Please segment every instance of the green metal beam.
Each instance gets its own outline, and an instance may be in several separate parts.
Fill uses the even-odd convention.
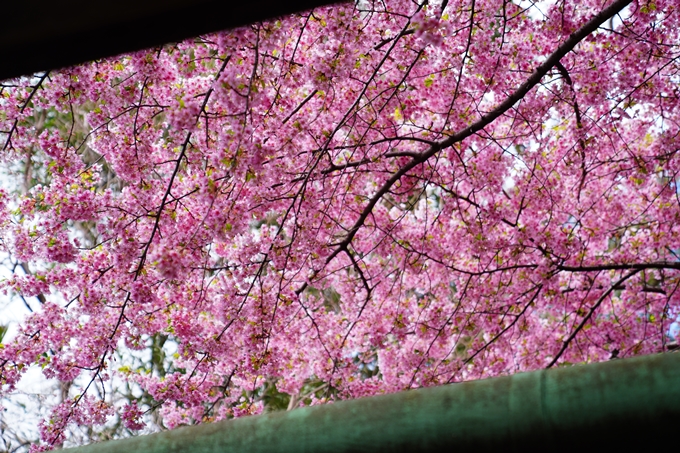
[[[242,1],[206,0],[118,0],[109,2],[88,0],[33,0],[3,2],[0,26],[0,80],[62,67],[189,38],[199,35],[244,25],[266,19],[331,3],[338,0],[252,0]]]
[[[547,370],[373,397],[184,428],[161,433],[71,449],[68,453],[305,453],[459,452],[556,451],[629,451],[634,448],[655,449],[675,448],[680,414],[680,354],[669,353],[597,364]]]

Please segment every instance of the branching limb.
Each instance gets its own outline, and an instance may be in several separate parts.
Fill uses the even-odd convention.
[[[556,364],[559,359],[564,353],[576,336],[585,326],[595,312],[606,298],[626,281],[638,273],[642,271],[642,269],[635,269],[628,273],[615,282],[607,291],[600,296],[581,322],[572,333],[564,342],[560,350],[546,367],[549,368]]]

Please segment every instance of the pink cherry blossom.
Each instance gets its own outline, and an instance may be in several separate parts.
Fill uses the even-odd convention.
[[[0,142],[3,168],[12,184],[0,192],[0,234],[15,271],[2,287],[36,309],[0,350],[2,392],[10,394],[29,365],[40,364],[45,375],[70,383],[70,391],[41,425],[42,449],[63,445],[72,426],[103,426],[120,421],[117,436],[295,407],[531,370],[665,351],[674,339],[668,332],[680,311],[680,201],[677,184],[680,167],[680,11],[673,1],[559,2],[545,8],[497,0],[415,2],[345,3],[161,47],[11,81],[0,86]]]

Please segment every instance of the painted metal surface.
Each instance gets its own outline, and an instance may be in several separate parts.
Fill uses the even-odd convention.
[[[189,38],[203,34],[235,27],[333,2],[332,0],[289,0],[285,1],[269,0],[227,1],[211,0],[118,0],[111,2],[104,2],[88,0],[34,0],[3,2],[0,29],[0,80],[46,70],[53,69]]]
[[[567,367],[374,397],[184,428],[162,433],[71,449],[68,453],[243,453],[293,453],[420,452],[579,451],[607,451],[664,448],[677,444],[672,433],[680,431],[680,353],[668,353],[582,366]]]

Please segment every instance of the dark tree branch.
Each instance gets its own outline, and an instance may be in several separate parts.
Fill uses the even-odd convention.
[[[570,35],[568,39],[536,69],[530,77],[513,93],[494,109],[470,126],[435,144],[403,166],[386,181],[369,201],[363,210],[345,238],[340,242],[327,258],[327,264],[348,246],[382,197],[389,192],[392,187],[396,183],[412,169],[422,164],[439,152],[462,141],[483,129],[509,110],[540,82],[543,77],[565,56],[571,51],[584,39],[596,30],[603,23],[626,7],[633,0],[617,0],[594,17],[578,30]]]
[[[550,368],[555,364],[563,354],[579,332],[583,329],[597,309],[608,296],[626,281],[638,273],[642,271],[642,269],[635,269],[628,273],[615,282],[595,303],[581,322],[572,333],[564,342],[560,350],[552,360],[545,368]]]

